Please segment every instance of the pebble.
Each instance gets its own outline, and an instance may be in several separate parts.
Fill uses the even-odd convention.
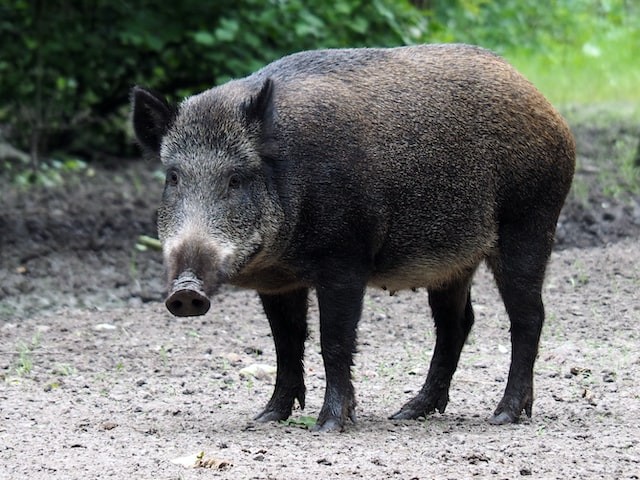
[[[110,331],[118,329],[115,325],[107,323],[99,323],[101,324],[94,325],[93,329],[97,331]]]

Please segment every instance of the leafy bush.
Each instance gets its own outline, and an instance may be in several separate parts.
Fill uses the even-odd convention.
[[[0,137],[30,154],[30,168],[35,172],[52,151],[60,158],[105,159],[135,155],[127,125],[129,88],[137,83],[156,89],[173,100],[247,74],[277,58],[295,51],[326,47],[391,46],[429,41],[458,41],[482,45],[506,55],[522,67],[533,65],[537,71],[551,72],[554,65],[570,63],[576,70],[587,64],[587,80],[601,70],[617,79],[622,69],[638,55],[640,4],[626,0],[556,0],[547,3],[534,0],[369,0],[233,0],[164,2],[156,0],[119,1],[107,0],[0,0]],[[0,164],[0,173],[24,169],[24,161]],[[546,82],[572,89],[570,76],[555,77]],[[624,87],[628,90],[637,86],[635,75],[626,75]],[[612,78],[604,88],[619,88]],[[612,51],[618,52],[613,61]]]
[[[637,60],[640,55],[640,3],[626,0],[554,0],[550,3],[527,0],[502,0],[498,2],[487,0],[464,0],[444,1],[434,1],[434,17],[441,24],[435,35],[442,41],[461,41],[482,45],[493,49],[507,58],[557,105],[580,103],[613,102],[636,105],[640,97],[640,64]]]
[[[502,0],[498,2],[490,0],[463,0],[443,1],[434,1],[434,15],[441,25],[438,38],[443,41],[459,41],[486,46],[501,53],[516,50],[539,54],[551,54],[557,51],[559,46],[571,49],[581,49],[597,38],[605,38],[623,28],[630,27],[637,29],[638,15],[640,7],[637,3],[626,0],[555,0],[551,2],[543,2],[532,0]]]
[[[292,52],[312,48],[374,45],[387,46],[420,41],[427,26],[424,16],[406,0],[338,0],[334,2],[293,0],[237,0],[164,2],[147,0],[128,2],[105,0],[73,0],[58,2],[39,0],[0,0],[0,41],[3,46],[0,61],[0,124],[6,138],[18,148],[30,151],[33,167],[37,167],[43,155],[59,149],[83,157],[118,156],[134,154],[126,130],[129,89],[138,83],[154,88],[175,99],[249,73],[276,58]]]

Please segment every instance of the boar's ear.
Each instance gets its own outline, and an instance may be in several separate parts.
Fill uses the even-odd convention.
[[[273,90],[273,81],[268,77],[263,83],[258,93],[249,98],[248,100],[243,103],[242,108],[249,122],[258,120],[263,120],[271,103],[271,101]]]
[[[137,86],[132,89],[131,93],[133,116],[133,126],[135,134],[140,145],[143,149],[155,154],[159,154],[162,139],[175,119],[175,108],[169,105],[163,97],[149,90]]]

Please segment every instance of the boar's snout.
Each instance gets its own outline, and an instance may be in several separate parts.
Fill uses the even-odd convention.
[[[183,289],[174,293],[168,297],[165,303],[169,311],[176,316],[180,316],[182,317],[203,315],[210,309],[210,303],[209,299],[198,292],[194,290]]]
[[[203,315],[210,309],[210,302],[204,292],[202,281],[197,278],[191,271],[186,271],[173,282],[172,290],[165,302],[165,304],[169,311],[176,316],[182,317]]]
[[[226,275],[226,266],[229,253],[215,243],[196,236],[188,236],[178,241],[170,241],[165,244],[165,262],[169,283],[169,295],[165,302],[166,306],[171,313],[177,316],[191,316],[204,315],[210,308],[209,298],[219,287]]]

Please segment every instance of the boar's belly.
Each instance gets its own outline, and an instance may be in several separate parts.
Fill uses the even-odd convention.
[[[374,272],[369,281],[369,285],[389,290],[393,292],[401,290],[422,287],[436,289],[444,286],[455,280],[469,276],[486,256],[485,252],[479,251],[473,255],[445,258],[419,257],[388,269]]]

